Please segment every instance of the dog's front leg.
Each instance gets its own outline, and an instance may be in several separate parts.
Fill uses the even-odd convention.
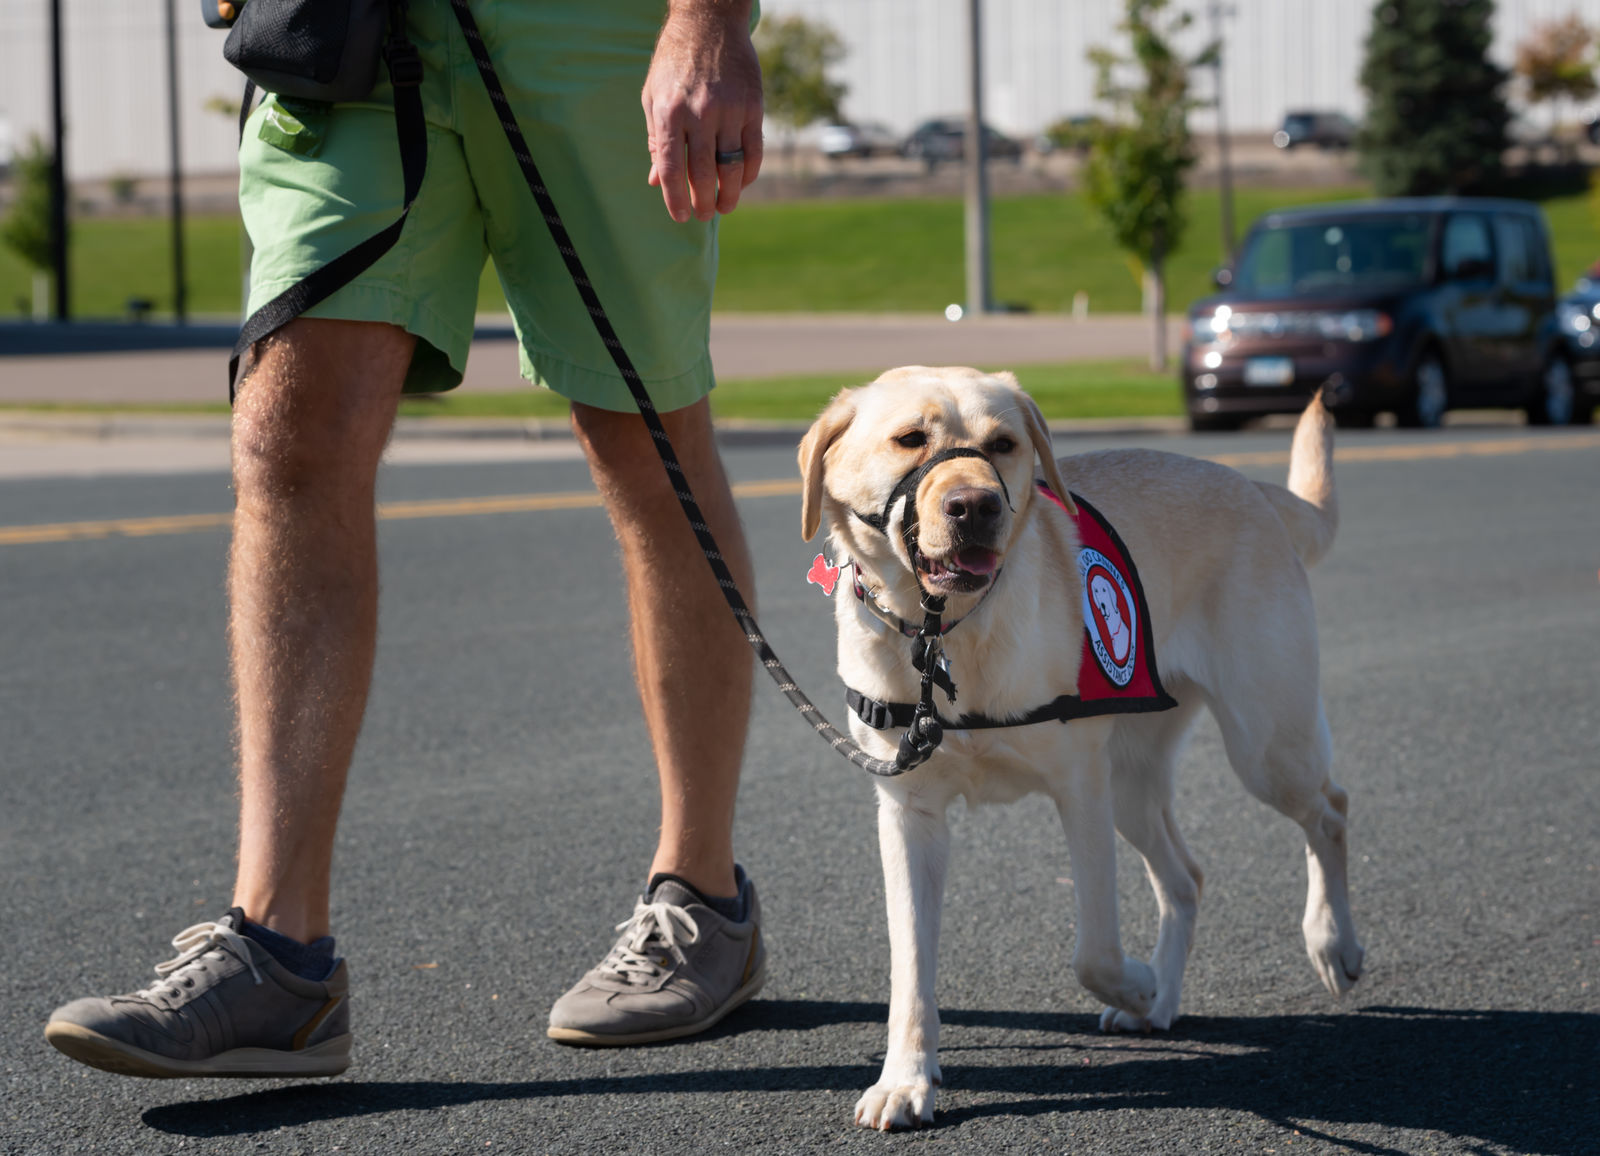
[[[941,1080],[937,1059],[939,1020],[935,994],[936,960],[949,841],[946,813],[947,799],[895,783],[879,783],[879,839],[884,874],[891,954],[891,988],[888,1040],[884,1065],[879,1080],[858,1101],[854,1118],[858,1124],[883,1130],[929,1125],[933,1120],[934,1088]]]
[[[1063,786],[1056,799],[1068,843],[1078,910],[1078,924],[1073,965],[1081,984],[1110,1006],[1140,1018],[1147,1015],[1158,991],[1155,972],[1145,962],[1125,956],[1121,947],[1117,903],[1114,824],[1108,755],[1103,742],[1076,752],[1061,781]]]

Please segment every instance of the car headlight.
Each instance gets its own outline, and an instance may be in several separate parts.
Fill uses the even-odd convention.
[[[1341,339],[1356,343],[1371,341],[1388,335],[1393,329],[1391,317],[1378,310],[1363,309],[1339,313],[1325,313],[1317,315],[1317,324],[1322,337],[1331,340]]]
[[[1190,320],[1193,336],[1198,342],[1209,343],[1224,339],[1227,335],[1233,311],[1230,306],[1220,305],[1211,314],[1194,316]]]
[[[1579,334],[1589,331],[1594,324],[1589,310],[1582,305],[1568,302],[1558,303],[1556,312],[1559,326],[1564,332]]]

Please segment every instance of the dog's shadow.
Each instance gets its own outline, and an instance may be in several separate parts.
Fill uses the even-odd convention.
[[[1592,1151],[1600,1115],[1600,1016],[1581,1013],[1450,1010],[1383,1007],[1330,1016],[1238,1018],[1185,1017],[1170,1038],[1102,1037],[1087,1031],[1085,1016],[953,1009],[942,1012],[948,1046],[941,1056],[947,1094],[936,1122],[947,1129],[978,1118],[1150,1107],[1242,1112],[1313,1135],[1343,1124],[1422,1130],[1520,1151],[1559,1154]],[[512,1082],[356,1081],[303,1085],[148,1109],[142,1120],[158,1132],[197,1137],[247,1135],[319,1121],[486,1102],[596,1096],[722,1092],[857,1092],[876,1079],[875,1064],[765,1066]],[[805,1031],[840,1024],[885,1022],[886,1007],[874,1003],[766,1000],[752,1002],[715,1035]],[[1029,1032],[1028,1041],[962,1045],[961,1028]],[[1062,1052],[1061,1063],[1003,1062],[1005,1054],[1032,1055],[1041,1050]],[[1039,1039],[1038,1033],[1060,1033],[1060,1040]]]

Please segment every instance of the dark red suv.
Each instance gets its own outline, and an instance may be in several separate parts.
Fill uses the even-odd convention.
[[[1579,416],[1571,401],[1572,377],[1556,324],[1554,276],[1545,221],[1536,204],[1512,200],[1463,198],[1405,198],[1320,206],[1270,214],[1253,225],[1235,265],[1218,271],[1219,292],[1190,308],[1180,374],[1191,424],[1195,429],[1235,429],[1252,415],[1298,411],[1319,386],[1342,426],[1369,426],[1377,412],[1393,412],[1402,426],[1437,426],[1449,408],[1492,406],[1524,407],[1532,423],[1567,422]]]

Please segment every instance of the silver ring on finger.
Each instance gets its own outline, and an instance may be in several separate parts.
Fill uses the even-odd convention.
[[[745,157],[745,150],[740,147],[729,150],[716,150],[715,155],[715,162],[718,167],[737,165],[743,165]]]

